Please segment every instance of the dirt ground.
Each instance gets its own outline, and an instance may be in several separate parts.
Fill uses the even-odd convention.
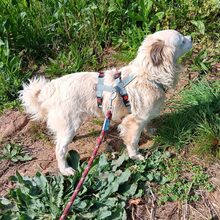
[[[0,160],[0,196],[5,195],[8,189],[13,187],[9,181],[8,178],[16,173],[17,169],[22,174],[32,176],[38,171],[43,173],[58,174],[58,170],[55,155],[53,139],[52,135],[47,130],[45,124],[30,121],[24,113],[13,110],[5,112],[0,118],[0,147],[2,147],[8,143],[20,143],[33,158],[31,161],[15,163],[5,160]],[[219,219],[220,213],[220,164],[214,164],[207,167],[207,173],[211,175],[211,181],[215,187],[215,191],[211,193],[201,192],[202,200],[194,204],[183,204],[176,202],[169,202],[162,206],[157,207],[153,193],[150,198],[144,198],[137,200],[131,200],[129,201],[131,213],[129,218],[137,220],[158,219],[170,219],[195,219],[199,220],[206,219]],[[78,151],[82,160],[86,160],[91,154],[96,143],[96,139],[101,129],[100,123],[97,123],[97,119],[91,117],[86,120],[78,131],[76,136],[69,146],[69,150],[72,149]],[[123,146],[122,141],[118,136],[116,125],[112,124],[111,129],[106,139],[100,149],[99,153],[107,151],[119,151]],[[169,92],[167,95],[169,99],[176,95],[182,89],[188,84],[190,78],[192,81],[197,75],[191,72],[191,75],[183,74],[178,85],[177,90]],[[143,134],[140,143],[140,148],[147,148],[152,145],[152,140],[145,134]]]

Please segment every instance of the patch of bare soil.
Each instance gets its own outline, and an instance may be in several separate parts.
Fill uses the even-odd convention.
[[[24,175],[33,176],[38,170],[44,174],[49,173],[56,175],[59,173],[55,156],[55,150],[52,136],[47,130],[45,124],[42,124],[30,121],[25,114],[18,111],[14,111],[10,110],[0,117],[0,148],[2,148],[8,143],[17,143],[22,145],[29,155],[33,157],[32,161],[14,163],[7,160],[0,160],[0,196],[5,195],[8,189],[13,187],[9,181],[9,177],[16,174],[17,171]],[[164,220],[179,219],[219,219],[220,213],[220,165],[215,165],[208,167],[208,173],[212,176],[211,180],[216,188],[214,192],[210,193],[204,192],[200,192],[203,199],[201,201],[194,204],[182,204],[175,202],[169,202],[161,206],[156,206],[156,198],[152,191],[150,198],[144,198],[137,201],[133,200],[129,201],[129,205],[131,213],[129,218],[133,220],[158,219]],[[101,129],[101,125],[93,120],[95,118],[88,118],[82,125],[73,141],[69,146],[69,150],[72,149],[78,151],[82,160],[87,160],[91,154],[96,143],[96,139]],[[106,139],[100,148],[99,153],[109,151],[119,151],[124,148],[122,141],[118,136],[117,127],[116,125],[112,124],[111,129]],[[175,95],[187,85],[189,80],[195,78],[196,74],[188,76],[185,72],[180,79],[177,89],[167,94],[168,99],[172,99]],[[147,148],[153,144],[149,137],[145,134],[143,134],[140,143],[140,148]]]

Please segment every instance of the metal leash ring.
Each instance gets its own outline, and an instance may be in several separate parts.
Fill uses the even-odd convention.
[[[109,109],[112,109],[112,103],[115,98],[116,98],[117,94],[116,90],[114,89],[116,88],[114,88],[110,97],[109,104]]]

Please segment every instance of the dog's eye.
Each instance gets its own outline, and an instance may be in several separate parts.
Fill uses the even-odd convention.
[[[183,40],[182,43],[182,45],[185,44],[185,40]]]

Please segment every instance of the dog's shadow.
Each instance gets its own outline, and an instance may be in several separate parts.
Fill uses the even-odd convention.
[[[105,137],[103,142],[104,142],[106,146],[106,150],[109,151],[121,151],[124,147],[125,149],[125,145],[123,144],[123,140],[120,138],[118,130],[118,126],[116,123],[112,122],[110,128]],[[75,141],[87,138],[93,138],[95,139],[99,137],[101,132],[102,127],[100,124],[100,129],[97,128],[93,130],[94,131],[81,135],[79,132],[74,139]]]

